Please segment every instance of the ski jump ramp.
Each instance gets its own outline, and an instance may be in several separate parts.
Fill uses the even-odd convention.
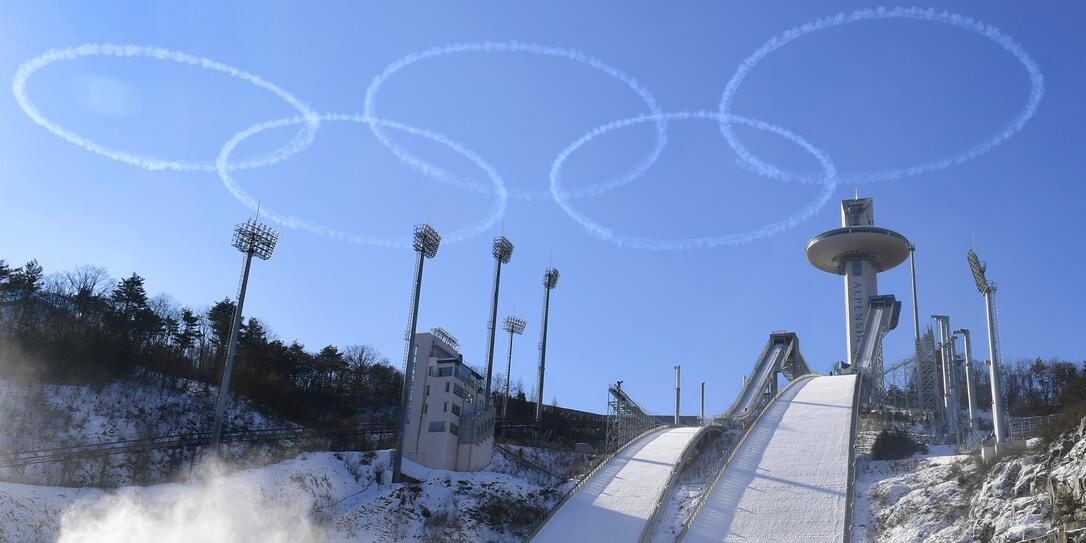
[[[790,384],[761,414],[711,488],[705,502],[681,539],[684,543],[755,542],[842,542],[847,530],[850,452],[857,375],[803,377]],[[583,526],[595,528],[594,521]]]
[[[705,427],[678,427],[657,430],[642,436],[622,449],[589,478],[558,510],[530,541],[541,543],[570,543],[589,540],[596,542],[637,542],[647,526],[659,500],[663,497],[672,479],[672,474]]]

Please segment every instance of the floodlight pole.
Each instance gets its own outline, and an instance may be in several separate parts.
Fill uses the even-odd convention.
[[[440,235],[428,224],[415,226],[413,246],[417,254],[417,258],[409,317],[409,326],[405,336],[404,371],[404,378],[399,409],[397,430],[396,445],[393,456],[393,482],[403,482],[402,471],[403,451],[415,370],[415,361],[414,337],[417,329],[418,311],[425,259],[435,257],[440,243]]]
[[[994,294],[997,289],[996,283],[986,279],[986,264],[980,262],[979,258],[974,251],[970,250],[967,254],[967,259],[978,290],[984,297],[985,301],[989,349],[989,366],[991,386],[993,424],[997,444],[1005,442],[1007,438],[1006,434],[1005,419],[1006,414],[1002,394],[1000,378],[1000,368],[1001,360],[994,302]]]
[[[524,320],[510,315],[506,317],[503,329],[509,333],[509,341],[504,402],[503,400],[502,417],[508,417],[508,407],[510,395],[511,365],[513,342],[514,335],[523,334],[525,329],[526,324]]]
[[[233,246],[244,254],[244,266],[235,309],[232,319],[231,328],[222,378],[216,402],[211,440],[211,449],[217,455],[220,447],[225,407],[229,394],[229,388],[243,314],[243,308],[252,259],[255,255],[264,260],[269,259],[274,249],[278,236],[277,232],[251,219],[235,228]]]
[[[497,316],[501,271],[502,265],[510,261],[513,251],[513,245],[505,236],[500,236],[493,241],[492,253],[495,259],[495,269],[490,316],[488,323],[487,364],[485,387],[485,394],[482,406],[484,411],[490,406],[492,399],[492,382],[494,349],[497,324]]]
[[[545,371],[545,365],[548,331],[549,307],[550,292],[557,284],[559,277],[559,271],[555,268],[546,268],[544,279],[545,294],[540,345],[540,355],[538,369],[537,393],[535,415],[537,428],[541,425],[542,421],[543,405],[543,390]]]
[[[1007,441],[1005,421],[1006,413],[1002,393],[1000,366],[1001,362],[997,339],[995,309],[993,303],[993,297],[996,286],[991,282],[983,294],[985,299],[989,346],[989,367],[991,386],[993,426],[997,443],[1003,443]]]
[[[229,391],[230,382],[242,317],[242,312],[253,253],[250,251],[245,253],[243,272],[234,314],[232,319],[231,330],[222,378],[216,403],[211,445],[213,451],[217,454],[219,451],[225,406]]]

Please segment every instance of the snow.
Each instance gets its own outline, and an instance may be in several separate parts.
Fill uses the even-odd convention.
[[[133,542],[177,543],[195,541],[210,543],[245,541],[308,543],[312,542],[477,541],[512,542],[523,540],[529,526],[556,502],[561,492],[554,487],[542,487],[514,475],[490,472],[464,473],[429,469],[405,462],[405,470],[424,479],[419,484],[390,484],[389,451],[361,453],[311,453],[266,467],[228,473],[220,467],[205,466],[194,479],[181,483],[121,488],[113,491],[0,483],[0,541],[80,543]]]
[[[908,543],[916,542],[949,543],[980,541],[999,543],[1011,543],[1042,535],[1048,530],[1051,516],[1049,500],[1045,490],[1046,470],[1033,455],[1008,457],[989,467],[979,463],[975,456],[955,454],[949,446],[930,446],[929,453],[901,460],[873,461],[865,457],[858,462],[856,489],[854,542]]]
[[[585,540],[591,534],[592,541],[636,541],[644,530],[655,505],[665,491],[673,468],[681,459],[683,452],[703,428],[697,427],[683,427],[655,431],[634,441],[597,471],[550,519],[532,541],[544,543],[568,543]]]
[[[99,386],[35,385],[0,379],[0,452],[33,450],[208,431],[217,388],[187,379],[170,379],[148,372],[138,379],[117,380]],[[41,484],[114,486],[133,483],[136,471],[144,481],[161,481],[192,462],[194,451],[160,450],[139,455],[129,454],[69,461],[67,465],[44,464],[0,470],[2,480]],[[285,421],[263,414],[249,402],[235,397],[226,405],[226,429],[280,427],[289,426]],[[272,455],[272,447],[234,444],[230,448],[231,458],[235,460],[244,454],[260,464]]]
[[[699,505],[714,478],[721,470],[738,438],[737,431],[730,429],[721,433],[719,437],[699,447],[703,450],[684,465],[671,489],[667,493],[661,512],[649,538],[652,543],[674,543],[688,521]]]
[[[765,411],[741,444],[708,498],[705,505],[690,526],[684,541],[695,542],[746,541],[841,541],[844,532],[848,483],[849,447],[855,375],[813,377],[790,385]]]

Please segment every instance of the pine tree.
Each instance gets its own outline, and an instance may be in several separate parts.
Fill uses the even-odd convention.
[[[180,331],[177,338],[178,349],[183,357],[198,343],[202,336],[200,328],[200,318],[190,308],[183,308],[181,314]]]
[[[36,259],[28,262],[22,267],[11,271],[9,282],[11,289],[20,293],[22,297],[28,298],[41,290],[44,273],[43,268]]]

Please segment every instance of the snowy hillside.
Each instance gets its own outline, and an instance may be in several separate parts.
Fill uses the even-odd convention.
[[[156,374],[148,373],[138,380],[114,381],[102,386],[29,385],[0,379],[0,452],[31,450],[207,431],[210,425],[217,388],[185,379],[166,379]],[[66,465],[39,465],[0,470],[0,480],[45,484],[112,486],[140,481],[162,481],[172,472],[192,461],[192,451],[154,451],[140,455],[132,454],[73,461]],[[247,401],[234,397],[227,405],[227,429],[247,429],[288,426],[285,421],[263,414]],[[272,449],[262,446],[233,448],[233,456],[265,457]]]
[[[989,541],[996,543],[1009,543],[1043,535],[1050,529],[1052,517],[1051,500],[1046,490],[1048,474],[1042,447],[1007,457],[991,466],[978,462],[975,456],[955,455],[948,446],[932,447],[932,454],[894,461],[861,460],[857,480],[855,541],[892,543]],[[1077,463],[1084,461],[1080,454]]]
[[[142,542],[152,540],[164,543],[258,541],[282,542],[441,541],[522,541],[530,524],[556,502],[561,492],[557,487],[540,486],[518,476],[489,471],[466,473],[431,470],[406,462],[404,471],[421,480],[419,484],[390,484],[389,451],[358,453],[312,453],[270,466],[226,474],[220,469],[204,467],[199,477],[186,483],[124,488],[114,491],[33,486],[0,482],[0,541],[41,542]]]

